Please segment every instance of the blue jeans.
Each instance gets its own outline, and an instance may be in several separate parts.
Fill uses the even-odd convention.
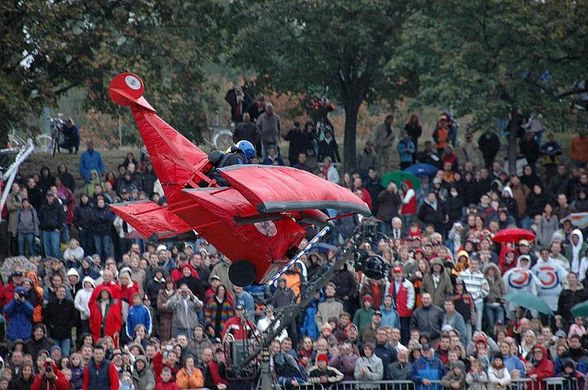
[[[485,314],[489,329],[493,329],[496,322],[500,320],[504,324],[504,311],[502,305],[494,306],[486,303],[484,306]]]
[[[94,242],[96,253],[100,255],[103,263],[107,257],[112,256],[112,237],[109,235],[94,235]]]
[[[60,347],[62,352],[62,356],[68,356],[70,355],[71,345],[71,338],[68,338],[64,339],[54,339],[56,345]]]
[[[480,302],[474,302],[476,310],[477,318],[476,325],[476,329],[474,330],[481,331],[482,329],[482,322],[484,311],[484,304],[483,300],[478,301]]]
[[[34,233],[22,233],[18,232],[17,235],[19,254],[21,256],[25,256],[25,242],[31,256],[36,256],[36,250],[35,246],[34,239],[35,238]]]
[[[68,245],[70,238],[71,240],[70,229],[69,225],[65,224],[64,223],[61,234],[62,240],[64,242]]]
[[[53,257],[59,259],[63,256],[60,250],[60,239],[61,233],[57,230],[47,231],[43,230],[42,233],[42,243],[46,258],[47,257]]]

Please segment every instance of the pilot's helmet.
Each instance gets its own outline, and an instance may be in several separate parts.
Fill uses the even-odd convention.
[[[253,144],[250,142],[246,140],[240,140],[235,146],[235,147],[243,152],[247,159],[248,160],[249,160],[253,159],[256,155],[256,150]]]

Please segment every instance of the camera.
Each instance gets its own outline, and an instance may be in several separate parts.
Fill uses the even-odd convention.
[[[46,360],[45,365],[45,369],[46,373],[49,373],[53,371],[52,362],[50,360]]]

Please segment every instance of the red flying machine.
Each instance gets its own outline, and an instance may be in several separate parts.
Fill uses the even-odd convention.
[[[221,186],[208,175],[213,168],[206,154],[159,117],[154,109],[143,96],[144,85],[140,77],[130,73],[121,73],[112,80],[109,90],[111,99],[117,104],[130,107],[148,152],[156,174],[162,185],[168,204],[164,208],[149,200],[112,205],[112,210],[145,237],[164,239],[194,234],[202,236],[232,261],[228,276],[234,284],[244,286],[253,282],[262,283],[270,277],[270,268],[282,267],[289,257],[295,253],[306,234],[304,226],[310,224],[326,224],[330,218],[318,209],[333,209],[370,216],[370,210],[364,202],[349,190],[304,171],[295,168],[255,165],[238,165],[217,169],[229,186]]]

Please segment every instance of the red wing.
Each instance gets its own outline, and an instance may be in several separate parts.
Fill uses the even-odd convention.
[[[113,211],[122,218],[134,228],[142,235],[147,238],[155,235],[162,238],[179,235],[193,230],[192,227],[177,216],[172,212],[150,201],[140,201],[142,202],[123,203],[110,206]]]
[[[296,221],[286,216],[276,220],[261,220],[255,223],[239,224],[238,219],[260,216],[259,212],[234,188],[200,188],[198,189],[187,189],[183,191],[199,204],[198,213],[198,220],[218,221],[210,225],[205,223],[194,228],[221,252],[233,261],[244,259],[252,261],[257,273],[257,281],[261,280],[271,262],[283,260],[284,253],[290,248],[299,244],[307,233]],[[186,213],[180,214],[186,220],[196,219],[196,212],[192,218],[189,209]]]
[[[239,165],[220,169],[221,175],[262,213],[297,210],[320,209],[333,209],[358,213],[368,216],[372,215],[369,208],[360,198],[345,188],[330,182],[308,172],[289,167],[250,165]]]

